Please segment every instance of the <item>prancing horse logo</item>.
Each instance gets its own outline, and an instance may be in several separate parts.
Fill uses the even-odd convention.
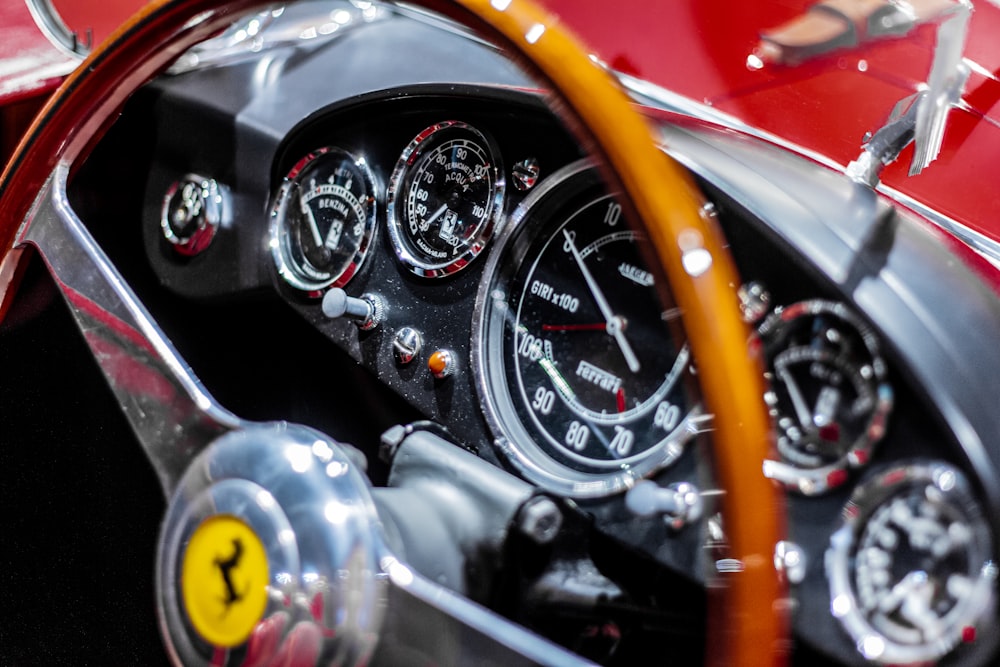
[[[241,539],[235,538],[231,541],[234,549],[232,555],[224,559],[220,557],[215,557],[214,564],[219,568],[226,590],[226,595],[222,600],[225,606],[224,615],[230,609],[232,605],[242,600],[246,595],[250,588],[249,583],[243,592],[238,592],[233,581],[232,574],[232,570],[238,567],[240,561],[243,555],[243,545]]]

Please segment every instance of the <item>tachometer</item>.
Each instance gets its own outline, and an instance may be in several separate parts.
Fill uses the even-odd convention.
[[[426,277],[437,277],[455,273],[469,264],[487,245],[502,213],[505,183],[498,153],[491,139],[470,125],[456,121],[446,121],[427,128],[414,138],[399,158],[391,178],[387,200],[390,236],[399,261],[415,274]]]
[[[480,294],[481,340],[477,348],[486,404],[501,447],[526,476],[557,492],[580,497],[611,493],[675,460],[697,428],[689,378],[691,365],[676,309],[661,304],[657,275],[643,263],[645,238],[623,222],[619,202],[603,188],[594,170],[579,163],[555,175],[520,206],[491,260]]]
[[[271,231],[272,255],[280,276],[294,288],[313,293],[330,286],[343,286],[354,276],[366,257],[372,238],[376,222],[375,189],[373,176],[364,159],[337,148],[322,148],[301,159],[284,179],[272,212]]]

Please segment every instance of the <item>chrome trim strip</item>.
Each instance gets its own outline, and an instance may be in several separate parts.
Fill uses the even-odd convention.
[[[651,83],[616,71],[611,72],[636,102],[656,109],[675,113],[717,125],[762,140],[806,158],[839,173],[846,173],[846,167],[817,152],[808,149],[770,133],[753,127],[726,113]],[[883,184],[878,184],[876,191],[921,216],[968,245],[996,267],[1000,268],[1000,243],[935,210],[911,197]]]
[[[79,34],[69,28],[60,16],[50,0],[26,0],[27,7],[36,25],[49,42],[59,50],[61,54],[71,59],[74,67],[81,62],[89,53],[93,46],[93,36],[89,27],[86,32],[85,39],[81,42]]]
[[[168,70],[168,74],[175,75],[195,70],[234,64],[257,56],[261,51],[288,47],[313,47],[333,40],[362,25],[386,18],[389,14],[388,8],[373,0],[340,0],[323,5],[306,2],[285,5],[276,3],[271,9],[241,18],[219,35],[197,45],[181,55]]]
[[[38,249],[116,396],[124,413],[157,473],[165,494],[169,495],[194,455],[216,437],[243,424],[240,419],[219,405],[203,386],[78,218],[68,202],[66,187],[69,164],[60,162],[42,189],[19,235],[17,245],[30,244]]]

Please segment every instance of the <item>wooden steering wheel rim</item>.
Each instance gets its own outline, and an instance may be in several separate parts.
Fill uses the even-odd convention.
[[[714,457],[720,484],[725,490],[724,523],[732,557],[741,563],[740,573],[728,574],[720,593],[713,595],[708,658],[720,664],[782,664],[786,620],[780,610],[783,593],[773,562],[774,548],[780,538],[783,518],[780,491],[762,475],[762,465],[769,452],[769,423],[762,400],[763,383],[759,365],[747,352],[748,330],[740,318],[735,288],[740,282],[716,225],[703,211],[701,197],[686,171],[662,154],[649,127],[611,77],[593,61],[556,19],[526,0],[424,0],[418,3],[465,23],[505,49],[549,86],[559,101],[555,107],[590,152],[598,156],[610,180],[622,190],[622,205],[643,223],[669,279],[695,357],[707,411],[715,414]],[[92,53],[50,99],[26,135],[0,179],[0,318],[12,295],[20,252],[13,245],[38,193],[58,164],[76,165],[115,118],[129,96],[191,46],[217,33],[242,13],[266,6],[259,0],[159,0],[146,6]]]

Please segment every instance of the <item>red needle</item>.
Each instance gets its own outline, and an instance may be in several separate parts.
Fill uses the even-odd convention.
[[[603,323],[595,323],[593,324],[574,324],[560,325],[542,324],[542,331],[606,331],[607,325]]]
[[[624,413],[626,408],[625,391],[623,387],[619,387],[616,393],[617,406],[619,413]]]

